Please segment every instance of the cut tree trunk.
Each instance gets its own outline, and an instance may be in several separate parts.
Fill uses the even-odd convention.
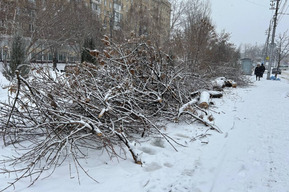
[[[218,91],[205,91],[201,92],[199,100],[199,102],[198,106],[202,108],[207,109],[209,106],[209,102],[210,98],[219,98],[223,96],[222,92]]]
[[[219,91],[208,91],[211,97],[214,98],[221,98],[223,95],[223,93]]]
[[[210,93],[207,91],[203,91],[202,93],[201,91],[199,103],[199,107],[206,109],[210,106],[209,105]]]

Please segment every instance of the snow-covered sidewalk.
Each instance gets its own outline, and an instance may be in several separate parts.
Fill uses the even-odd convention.
[[[80,174],[80,186],[78,182],[77,171],[69,166],[69,161],[60,166],[49,178],[37,182],[30,188],[26,188],[29,183],[29,179],[21,181],[16,186],[15,192],[37,192],[41,191],[66,192],[82,192],[86,191],[99,192],[179,192],[282,192],[289,191],[289,116],[289,84],[287,80],[281,77],[281,81],[273,81],[262,79],[245,88],[226,89],[223,99],[214,99],[215,105],[213,114],[215,118],[215,123],[224,133],[220,134],[215,131],[209,131],[210,136],[195,140],[193,139],[204,129],[203,125],[197,123],[189,125],[183,123],[167,125],[166,131],[170,136],[187,147],[177,146],[178,153],[167,143],[159,138],[152,138],[136,146],[144,162],[143,166],[134,164],[128,153],[128,160],[116,159],[109,160],[104,151],[92,152],[90,158],[83,160],[84,167],[92,177],[100,183],[95,183],[79,170]],[[0,189],[11,179],[6,175],[0,175]],[[0,147],[0,154],[7,155],[11,154],[11,149]]]
[[[263,192],[267,191],[274,192],[289,191],[289,154],[289,125],[289,85],[287,81],[268,81],[263,78],[259,81],[255,82],[252,87],[235,90],[225,97],[224,104],[220,109],[224,109],[224,114],[221,113],[217,118],[216,124],[223,128],[224,133],[224,139],[215,136],[211,138],[210,144],[203,148],[200,160],[201,165],[198,173],[197,184],[199,191],[230,192],[241,192],[246,191]]]

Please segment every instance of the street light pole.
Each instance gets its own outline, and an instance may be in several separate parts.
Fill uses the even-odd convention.
[[[277,19],[279,6],[280,0],[274,0],[278,2],[276,2],[276,7],[274,16],[273,21],[273,27],[272,38],[270,46],[270,55],[268,68],[267,71],[268,69],[267,76],[267,80],[269,80],[270,79],[271,71],[272,64],[274,59],[273,58],[275,44],[274,42],[276,30],[277,23]],[[272,0],[271,5],[272,6],[274,6],[273,0]]]

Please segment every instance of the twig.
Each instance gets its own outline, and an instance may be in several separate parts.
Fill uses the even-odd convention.
[[[215,130],[220,133],[223,133],[217,126],[213,125],[212,124],[208,122],[203,119],[202,119],[199,117],[188,111],[184,111],[179,115],[181,116],[183,114],[187,114],[193,117],[204,124],[204,125],[208,126],[212,129]]]
[[[20,91],[20,82],[19,71],[17,70],[15,71],[17,78],[17,92],[15,97],[14,100],[12,107],[7,120],[6,125],[8,127],[9,122],[16,105],[16,101],[17,102]],[[3,138],[4,145],[7,146],[7,143],[5,137],[6,139],[7,127],[4,131]]]

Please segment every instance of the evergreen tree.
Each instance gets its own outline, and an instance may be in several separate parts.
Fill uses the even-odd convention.
[[[91,55],[90,56],[89,50],[94,50],[96,47],[94,39],[90,37],[89,37],[85,39],[83,46],[83,50],[81,56],[81,62],[85,62],[83,61],[89,62],[95,64],[96,64],[96,58]]]
[[[18,70],[21,76],[26,77],[28,74],[30,69],[29,65],[25,64],[24,65],[25,59],[25,43],[22,37],[18,35],[15,35],[13,38],[12,42],[11,53],[10,62],[5,64],[4,63],[2,74],[3,72],[3,75],[7,80],[12,81],[15,77],[15,71]]]

